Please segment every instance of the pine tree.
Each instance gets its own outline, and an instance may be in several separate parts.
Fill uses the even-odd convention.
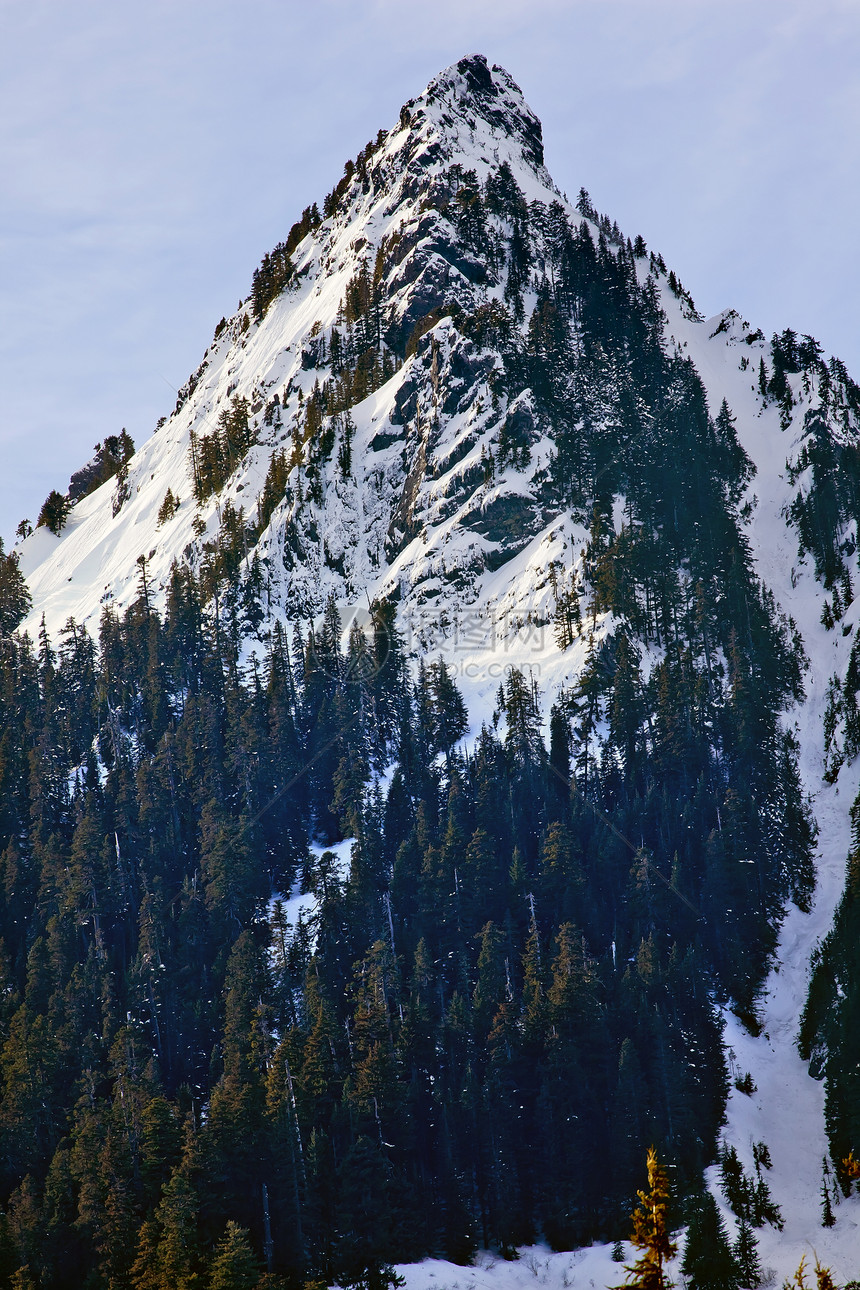
[[[639,1290],[668,1290],[673,1283],[667,1279],[665,1265],[677,1252],[677,1244],[672,1240],[668,1222],[670,1198],[668,1175],[658,1161],[655,1149],[652,1145],[647,1154],[648,1189],[637,1191],[640,1203],[631,1216],[633,1229],[629,1239],[634,1246],[642,1252],[633,1265],[624,1265],[628,1275],[624,1285]]]
[[[710,1192],[705,1192],[698,1199],[690,1221],[682,1265],[682,1270],[686,1277],[688,1290],[737,1290],[740,1284],[738,1267],[729,1242],[725,1226],[714,1199]]]
[[[761,1285],[763,1273],[758,1252],[757,1240],[753,1230],[746,1218],[740,1217],[738,1227],[738,1234],[733,1247],[733,1253],[740,1273],[741,1285],[747,1290],[754,1290]]]
[[[2,539],[0,539],[0,637],[10,634],[16,629],[31,607],[31,599],[28,587],[20,572],[17,553],[5,554]]]
[[[37,522],[37,527],[46,526],[54,535],[59,535],[65,525],[70,509],[70,503],[67,497],[54,488],[49,493],[42,506]]]
[[[164,1283],[159,1266],[159,1240],[160,1236],[158,1223],[148,1218],[142,1225],[138,1234],[137,1246],[135,1258],[130,1270],[130,1283],[134,1290],[163,1290]]]
[[[258,1283],[260,1272],[259,1262],[250,1244],[248,1231],[231,1220],[226,1225],[225,1232],[216,1248],[210,1269],[209,1290],[252,1290]]]
[[[829,1228],[835,1226],[836,1220],[831,1204],[829,1170],[826,1157],[822,1160],[822,1181],[821,1185],[822,1207],[822,1226]]]
[[[165,1188],[155,1214],[160,1230],[154,1262],[159,1274],[157,1280],[152,1281],[152,1245],[154,1234],[149,1228],[144,1233],[131,1274],[135,1290],[199,1290],[203,1281],[198,1270],[200,1261],[199,1239],[197,1227],[197,1199],[194,1190],[185,1177],[177,1172]]]
[[[448,754],[467,729],[468,722],[465,704],[443,660],[431,664],[428,673],[428,685],[432,703],[434,738],[435,745],[442,751]]]

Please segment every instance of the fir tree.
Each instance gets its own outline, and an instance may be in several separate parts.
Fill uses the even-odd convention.
[[[689,1290],[738,1290],[740,1283],[739,1269],[733,1254],[726,1230],[715,1201],[710,1192],[703,1192],[696,1202],[690,1219],[682,1266]]]
[[[733,1253],[739,1272],[741,1285],[747,1290],[754,1290],[761,1285],[763,1273],[759,1256],[757,1239],[751,1225],[745,1217],[740,1217],[738,1225],[738,1233],[733,1248]]]
[[[37,521],[37,527],[46,526],[54,535],[59,535],[66,523],[70,507],[70,503],[67,497],[60,493],[56,489],[52,489],[42,506]]]

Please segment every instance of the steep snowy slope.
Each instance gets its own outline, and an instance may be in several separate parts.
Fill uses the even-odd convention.
[[[480,179],[506,159],[528,200],[558,198],[541,161],[540,127],[507,74],[476,61],[442,74],[402,116],[367,162],[365,183],[354,175],[337,211],[295,248],[293,282],[260,323],[250,322],[250,306],[237,312],[213,343],[174,415],[134,457],[128,479],[128,499],[115,516],[110,482],[77,506],[58,542],[39,531],[18,548],[37,608],[55,633],[70,615],[95,627],[101,605],[126,606],[136,593],[136,559],[146,555],[153,589],[164,583],[172,561],[190,547],[192,555],[218,529],[220,511],[229,499],[252,510],[274,448],[285,442],[317,380],[320,342],[339,321],[348,287],[365,265],[372,274],[380,248],[384,248],[385,335],[393,350],[403,351],[414,329],[448,300],[474,306],[502,292],[469,256],[450,256],[455,230],[427,201],[453,162],[474,169]],[[272,597],[297,598],[308,614],[320,611],[331,586],[341,599],[362,598],[400,582],[427,590],[457,528],[459,535],[449,560],[469,578],[488,542],[478,535],[465,542],[462,519],[514,489],[507,479],[468,494],[461,506],[452,504],[504,411],[492,410],[491,361],[478,359],[461,341],[451,351],[443,323],[429,354],[429,342],[374,394],[352,409],[355,479],[340,481],[333,461],[325,469],[325,543],[310,543],[290,576],[278,569],[292,509],[287,499],[260,538],[260,552],[272,558]],[[211,497],[196,518],[191,496],[190,435],[206,435],[235,391],[248,398],[255,444],[219,496]],[[436,385],[469,393],[439,427],[432,394],[422,402],[418,383],[429,374]],[[173,518],[159,528],[158,512],[168,485],[182,503]],[[407,528],[426,525],[433,535],[403,543]],[[395,561],[386,557],[386,543],[403,547]],[[273,395],[281,401],[270,425]],[[417,463],[431,477],[415,479]]]
[[[814,1248],[831,1267],[838,1283],[857,1275],[860,1240],[860,1208],[856,1196],[836,1210],[838,1222],[834,1229],[820,1228],[822,1161],[828,1154],[823,1115],[824,1091],[798,1057],[796,1044],[799,1020],[808,987],[810,954],[829,929],[844,883],[846,857],[851,841],[848,812],[860,786],[860,766],[845,767],[835,785],[825,784],[824,716],[830,675],[844,675],[851,648],[855,614],[847,613],[846,631],[826,630],[821,621],[823,594],[810,560],[800,558],[796,530],[787,523],[787,512],[795,492],[786,463],[795,459],[805,436],[803,416],[817,399],[796,379],[798,406],[789,428],[782,430],[777,408],[764,408],[752,375],[758,362],[741,371],[738,354],[769,347],[747,345],[736,315],[728,313],[699,327],[678,323],[677,334],[696,348],[696,363],[714,403],[725,396],[737,414],[739,436],[758,469],[751,488],[757,499],[749,530],[758,569],[779,603],[798,623],[811,664],[805,677],[806,701],[787,718],[799,737],[804,790],[812,797],[819,830],[816,861],[817,885],[813,908],[808,915],[792,907],[782,927],[777,964],[768,981],[759,1012],[762,1033],[756,1038],[730,1014],[725,1037],[737,1076],[750,1071],[756,1091],[750,1096],[734,1088],[730,1094],[726,1139],[735,1145],[747,1169],[753,1169],[752,1143],[766,1141],[773,1157],[772,1191],[784,1214],[785,1232],[765,1226],[759,1238],[763,1263],[785,1276]],[[704,345],[694,334],[705,331],[710,338]]]
[[[581,674],[589,653],[613,630],[613,614],[595,611],[590,641],[584,633],[562,649],[556,629],[563,587],[588,586],[589,514],[552,493],[556,427],[528,384],[512,385],[503,311],[513,317],[521,346],[540,350],[539,331],[559,220],[578,230],[585,214],[590,240],[624,249],[624,241],[582,201],[577,209],[561,196],[543,166],[540,126],[507,73],[474,56],[441,73],[362,156],[288,252],[282,290],[262,305],[254,295],[223,325],[167,420],[130,461],[127,473],[75,504],[59,537],[39,528],[17,548],[34,603],[24,628],[35,636],[42,618],[55,640],[70,616],[96,634],[103,607],[124,610],[145,590],[160,608],[174,561],[186,561],[201,577],[230,547],[239,564],[239,584],[259,601],[258,637],[275,618],[315,620],[331,594],[347,612],[389,596],[398,602],[398,623],[411,656],[446,657],[469,705],[474,730],[492,715],[500,681],[513,666],[532,672],[546,707]],[[833,785],[822,782],[828,678],[847,668],[856,614],[832,631],[821,623],[825,591],[787,513],[805,479],[788,470],[809,433],[807,413],[822,406],[822,371],[813,363],[788,368],[789,400],[761,386],[776,371],[773,348],[730,311],[702,322],[679,284],[643,246],[629,254],[642,290],[651,282],[666,351],[691,361],[705,386],[712,421],[727,401],[741,446],[756,468],[738,500],[757,573],[798,628],[808,657],[804,701],[784,715],[799,740],[801,776],[819,827],[816,894],[809,914],[792,907],[783,924],[776,965],[758,1009],[762,1032],[757,1038],[728,1012],[726,1038],[738,1074],[751,1071],[756,1093],[731,1092],[726,1135],[750,1169],[753,1142],[766,1141],[773,1158],[771,1190],[784,1215],[785,1232],[762,1229],[763,1263],[786,1275],[811,1244],[842,1278],[858,1274],[860,1202],[843,1202],[835,1229],[819,1228],[821,1161],[826,1152],[821,1090],[796,1055],[795,1039],[812,949],[830,924],[843,882],[850,810],[860,772],[846,764]],[[588,1284],[588,1256],[565,1270],[565,1285]],[[625,525],[625,496],[611,488],[616,535]],[[661,649],[643,649],[643,672],[661,660]],[[477,212],[477,192],[489,192],[488,216]],[[846,434],[857,432],[850,408],[841,423]],[[612,437],[611,417],[590,431]],[[517,262],[517,237],[531,239]],[[853,545],[846,566],[858,577]]]

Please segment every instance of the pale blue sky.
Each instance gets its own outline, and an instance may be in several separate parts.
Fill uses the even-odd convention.
[[[0,0],[0,532],[7,542],[21,516],[34,517],[51,486],[62,488],[98,440],[124,426],[142,443],[208,345],[215,323],[247,294],[253,269],[310,201],[323,197],[358,150],[443,66],[474,50],[507,67],[543,121],[548,166],[560,187],[573,196],[584,184],[597,207],[662,253],[708,315],[731,304],[767,332],[787,326],[813,334],[860,379],[860,338],[854,316],[860,281],[856,212],[860,182],[860,4],[855,0],[438,0],[409,4],[378,0],[149,0],[144,6],[102,0]]]

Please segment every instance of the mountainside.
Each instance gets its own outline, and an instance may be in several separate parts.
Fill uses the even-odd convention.
[[[546,1240],[556,1249],[622,1239],[651,1142],[672,1166],[678,1220],[701,1241],[704,1170],[742,1260],[734,1285],[756,1284],[749,1233],[764,1265],[789,1275],[811,1243],[842,1279],[858,1275],[860,1112],[855,1055],[860,1014],[851,805],[858,790],[860,657],[854,609],[860,469],[860,388],[811,338],[786,331],[768,341],[730,309],[706,321],[665,261],[595,212],[585,191],[571,205],[544,169],[540,125],[507,72],[474,55],[441,73],[348,167],[320,210],[311,206],[255,272],[249,298],[225,321],[158,431],[136,452],[125,434],[106,441],[15,550],[31,606],[7,557],[0,566],[4,742],[0,748],[4,968],[0,1280],[25,1263],[46,1284],[162,1285],[143,1276],[148,1261],[170,1285],[178,1230],[194,1271],[224,1256],[235,1219],[280,1275],[357,1281],[389,1262]],[[22,1072],[47,1044],[35,1092]]]

